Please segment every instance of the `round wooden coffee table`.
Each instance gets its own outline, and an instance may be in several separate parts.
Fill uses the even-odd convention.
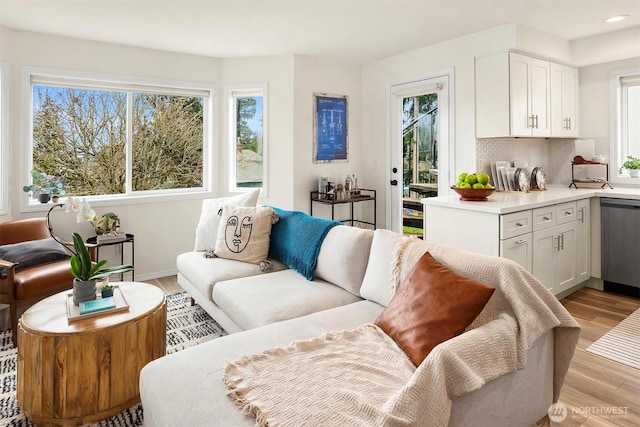
[[[145,364],[164,355],[166,350],[166,304],[164,292],[156,286],[135,282],[116,283],[129,303],[129,310],[70,321],[67,314],[67,300],[69,291],[62,292],[47,298],[30,307],[21,317],[18,328],[18,346],[17,399],[27,418],[40,425],[73,426],[96,422],[118,413],[140,402],[138,379],[140,371]]]

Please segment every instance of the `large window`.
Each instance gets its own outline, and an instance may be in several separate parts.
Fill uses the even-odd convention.
[[[630,160],[629,157],[640,158],[640,101],[640,69],[612,72],[611,84],[612,98],[611,112],[612,110],[611,125],[612,130],[610,159],[614,181],[636,183],[640,182],[640,178],[634,178],[630,169],[623,167],[624,163]]]
[[[228,110],[228,134],[230,158],[229,168],[230,172],[229,183],[230,191],[241,191],[248,188],[262,188],[263,197],[266,192],[266,154],[267,150],[266,113],[266,85],[250,86],[231,86],[227,88]]]
[[[139,82],[71,77],[54,74],[29,72],[32,107],[30,159],[31,169],[62,183],[67,194],[76,196],[145,195],[173,194],[207,189],[206,158],[209,136],[208,125],[212,118],[211,89],[191,84],[147,84]]]

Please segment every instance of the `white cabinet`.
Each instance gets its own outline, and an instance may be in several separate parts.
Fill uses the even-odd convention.
[[[516,262],[526,269],[527,271],[532,272],[533,246],[532,233],[525,233],[525,234],[500,241],[500,256],[504,258],[510,259]]]
[[[481,138],[513,136],[518,137],[577,137],[578,122],[577,113],[578,75],[576,69],[514,52],[500,52],[475,58],[475,91],[476,137]]]
[[[471,209],[452,208],[424,203],[424,235],[425,241],[459,248],[487,255],[499,256],[513,260],[530,272],[556,295],[588,279],[591,275],[590,260],[590,208],[589,199],[562,203],[557,203],[507,214],[497,214]],[[474,224],[470,227],[461,227],[460,224]]]
[[[574,68],[558,64],[551,63],[551,137],[578,137],[578,117],[577,113],[578,101],[578,70]]]
[[[500,237],[499,256],[513,260],[522,266],[530,272],[532,271],[532,214],[530,209],[525,211],[517,212],[510,214],[500,215]]]
[[[590,209],[590,204],[589,199],[577,200],[576,237],[576,266],[577,282],[580,283],[590,278],[591,276],[591,260]]]
[[[576,202],[570,202],[537,209],[534,209],[534,218],[538,216],[554,218],[552,220],[546,221],[533,232],[533,265],[532,274],[555,294],[565,291],[578,283],[577,277],[576,240],[577,231],[576,214]],[[536,215],[535,211],[540,211],[540,215]]]
[[[551,135],[550,128],[550,62],[544,61],[514,53],[510,53],[510,93],[511,115],[511,136],[539,136],[546,137]]]

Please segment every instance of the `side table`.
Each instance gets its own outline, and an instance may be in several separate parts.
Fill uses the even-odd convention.
[[[120,240],[101,243],[97,242],[97,236],[92,236],[85,241],[90,244],[95,245],[95,260],[98,261],[99,259],[99,251],[101,247],[115,245],[120,245],[120,263],[124,265],[124,244],[129,242],[131,249],[131,265],[135,265],[135,243],[133,234],[126,233],[125,238]],[[134,274],[134,270],[131,270],[131,281],[135,280]],[[120,280],[124,280],[124,273],[120,273]]]
[[[129,310],[69,322],[66,309],[67,290],[40,301],[24,312],[18,326],[17,387],[17,399],[27,418],[39,425],[76,426],[95,422],[109,417],[135,405],[140,402],[138,381],[140,371],[147,363],[164,355],[166,350],[166,302],[164,292],[158,287],[146,283],[125,282],[117,283],[129,304]]]

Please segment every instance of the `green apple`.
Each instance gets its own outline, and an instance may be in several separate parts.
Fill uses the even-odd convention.
[[[465,181],[467,183],[471,186],[477,182],[477,176],[474,174],[470,174],[466,176]]]
[[[471,184],[467,183],[469,182],[466,182],[462,183],[462,184],[460,188],[472,189]]]
[[[481,183],[481,184],[485,185],[489,182],[489,178],[490,179],[488,175],[483,173],[479,173],[481,174],[477,174],[477,182]]]
[[[483,186],[487,189],[491,189],[492,187],[493,186],[489,183],[488,183]]]
[[[483,184],[479,182],[475,182],[477,183],[473,184],[472,188],[475,189],[483,189],[485,188]]]

